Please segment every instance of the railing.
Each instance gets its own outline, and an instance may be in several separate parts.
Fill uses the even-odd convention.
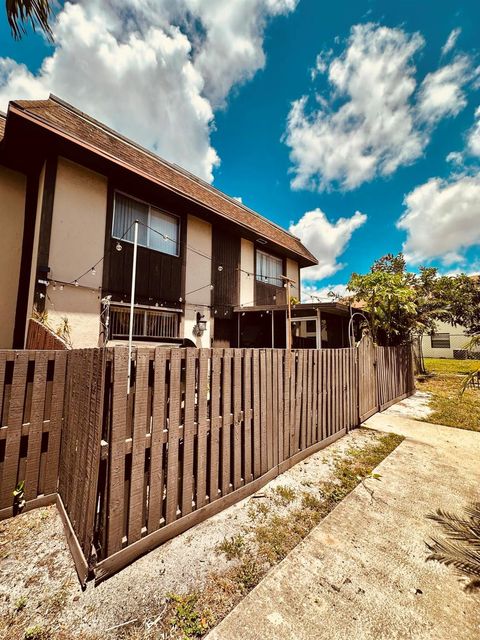
[[[137,337],[172,338],[178,337],[178,313],[165,311],[158,311],[150,309],[141,309],[137,308],[134,310],[133,329],[133,335]],[[129,332],[130,312],[128,308],[111,307],[110,314],[109,335],[111,339],[127,338]]]

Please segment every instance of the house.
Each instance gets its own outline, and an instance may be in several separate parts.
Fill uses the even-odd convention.
[[[467,333],[466,328],[460,325],[454,326],[445,322],[438,322],[436,328],[436,332],[431,335],[424,335],[422,338],[422,348],[423,356],[427,358],[432,358],[465,359],[469,357],[478,358],[480,355],[477,351],[472,351],[470,357],[466,346],[471,338]]]
[[[292,281],[290,295],[300,299],[300,269],[318,262],[295,236],[179,167],[169,163],[53,95],[46,100],[10,102],[7,114],[0,117],[0,233],[1,348],[24,348],[28,321],[34,308],[48,311],[49,324],[56,327],[65,316],[68,320],[73,346],[84,348],[126,339],[128,332],[128,305],[130,301],[134,220],[140,221],[134,326],[134,340],[163,341],[184,338],[201,347],[238,345],[238,309],[259,306],[279,306],[287,304],[284,277]]]

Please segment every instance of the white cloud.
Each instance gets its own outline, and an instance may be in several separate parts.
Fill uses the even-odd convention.
[[[418,33],[409,34],[399,28],[388,28],[371,23],[353,26],[345,51],[335,58],[319,56],[312,79],[322,71],[327,72],[331,91],[328,99],[316,92],[314,103],[305,95],[292,103],[284,139],[291,150],[294,177],[292,181],[292,188],[326,189],[335,185],[348,191],[378,176],[388,176],[401,166],[410,164],[420,157],[429,141],[432,127],[443,117],[456,114],[465,104],[463,88],[473,75],[469,72],[469,59],[463,57],[427,76],[418,91],[413,58],[424,45],[424,38]]]
[[[471,154],[475,156],[480,156],[480,107],[478,107],[475,112],[475,118],[476,120],[473,126],[468,135],[468,149]]]
[[[304,214],[297,223],[290,226],[290,232],[299,237],[303,244],[311,251],[318,261],[318,265],[302,269],[302,280],[308,282],[323,279],[332,275],[344,266],[337,262],[338,257],[344,252],[354,231],[362,226],[367,221],[367,216],[357,210],[351,218],[340,218],[335,222],[330,222],[325,213],[318,208]]]
[[[446,157],[446,161],[452,163],[456,165],[461,165],[463,162],[464,157],[462,152],[450,152]]]
[[[437,258],[441,260],[446,267],[463,262],[465,249],[480,244],[480,174],[472,176],[457,176],[448,181],[433,177],[426,183],[417,187],[407,195],[404,202],[405,212],[397,223],[398,228],[406,231],[407,235],[403,248],[407,260],[414,265]]]
[[[449,52],[454,48],[459,37],[461,33],[461,28],[454,28],[450,33],[446,41],[441,50],[442,55],[446,55]]]
[[[0,108],[6,108],[8,100],[45,98],[51,91],[170,160],[177,163],[209,181],[213,179],[213,170],[220,160],[209,140],[215,109],[224,104],[232,87],[251,78],[265,63],[263,48],[263,29],[269,17],[292,11],[298,0],[199,0],[85,0],[80,4],[65,3],[53,27],[56,45],[53,54],[45,59],[38,73],[33,75],[25,66],[6,58],[0,58]]]
[[[458,58],[452,63],[441,68],[427,75],[420,86],[418,100],[418,114],[420,120],[433,125],[446,116],[455,116],[466,106],[467,102],[463,88],[472,78],[469,59],[465,56]]]
[[[324,302],[335,301],[335,299],[347,297],[351,294],[347,289],[347,285],[343,284],[337,284],[335,285],[327,285],[323,287],[318,287],[314,285],[303,285],[301,293],[302,297],[302,302],[317,302],[319,301]]]

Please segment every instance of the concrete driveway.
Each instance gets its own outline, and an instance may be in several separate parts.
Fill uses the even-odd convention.
[[[373,497],[361,484],[327,516],[208,636],[208,640],[272,640],[276,639],[395,640],[475,640],[480,638],[480,596],[464,592],[465,581],[451,570],[433,562],[425,562],[426,553],[425,540],[438,528],[424,515],[438,508],[457,509],[469,501],[480,499],[480,433],[424,423],[390,414],[376,414],[364,424],[370,428],[405,435],[405,441],[377,467],[381,480],[366,480],[367,486],[374,491]]]

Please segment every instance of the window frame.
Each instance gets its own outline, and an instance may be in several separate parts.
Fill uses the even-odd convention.
[[[111,229],[111,238],[132,244],[135,243],[132,241],[114,234],[115,220],[116,198],[117,193],[125,197],[140,203],[148,207],[148,226],[152,228],[151,219],[151,210],[153,209],[177,220],[177,234],[178,238],[176,244],[176,254],[166,252],[156,248],[149,246],[150,236],[153,233],[150,228],[147,228],[147,244],[145,245],[139,242],[138,245],[151,251],[177,258],[181,256],[181,224],[182,220],[180,216],[154,205],[149,202],[118,189],[113,189],[113,196],[112,218]]]
[[[255,281],[259,282],[263,285],[273,287],[276,289],[281,289],[284,285],[283,279],[279,278],[279,283],[275,284],[271,282],[264,280],[265,276],[260,276],[258,272],[258,255],[262,254],[277,261],[281,263],[281,274],[282,276],[285,269],[285,263],[284,259],[275,254],[264,251],[260,249],[256,248],[255,255]]]

